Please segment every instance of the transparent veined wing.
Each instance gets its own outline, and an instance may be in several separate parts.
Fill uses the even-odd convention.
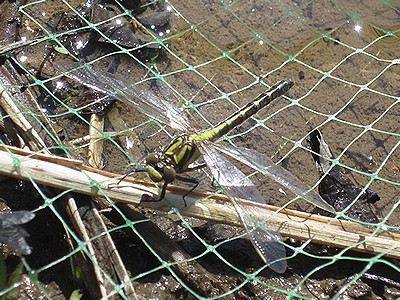
[[[106,72],[94,69],[91,65],[77,62],[71,62],[62,60],[54,63],[54,66],[65,75],[74,79],[84,85],[88,87],[125,103],[145,114],[149,117],[178,130],[185,131],[189,130],[189,124],[186,118],[180,109],[176,107],[171,103],[162,99],[147,89],[142,89],[137,85],[133,85],[128,83],[119,76]],[[161,80],[157,80],[157,85],[166,85]]]
[[[28,255],[31,253],[31,249],[25,240],[28,234],[23,228],[18,225],[27,223],[35,217],[35,214],[29,211],[15,211],[17,212],[5,213],[0,213],[0,241],[8,245],[14,249],[19,253],[24,255]]]
[[[304,183],[294,175],[282,167],[276,164],[266,156],[252,149],[238,148],[222,145],[217,145],[218,149],[222,152],[232,157],[246,165],[273,179],[274,180],[311,203],[316,206],[331,213],[335,213],[335,209],[322,198],[319,194]]]
[[[276,227],[272,213],[267,213],[264,218],[258,220],[252,212],[257,208],[238,204],[235,198],[247,199],[256,202],[263,203],[261,196],[256,187],[247,176],[231,163],[223,157],[214,145],[210,144],[202,144],[200,151],[202,152],[204,159],[214,178],[223,189],[232,201],[240,219],[243,224],[248,235],[255,249],[264,262],[274,271],[281,274],[285,272],[287,268],[286,255],[281,236],[278,231],[273,229],[268,231],[263,227],[271,228]]]

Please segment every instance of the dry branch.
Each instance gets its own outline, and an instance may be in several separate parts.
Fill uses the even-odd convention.
[[[137,180],[128,179],[117,185],[118,181],[116,174],[109,173],[84,166],[81,162],[57,157],[39,154],[10,147],[0,150],[0,173],[9,176],[25,180],[30,179],[38,183],[97,197],[102,196],[117,202],[146,207],[164,211],[170,211],[172,207],[179,208],[182,215],[195,217],[207,220],[242,226],[234,208],[226,197],[207,193],[194,192],[185,198],[188,206],[184,208],[182,196],[186,193],[185,189],[172,186],[168,191],[166,199],[159,202],[148,202],[149,197],[156,196],[159,192],[152,184]],[[256,203],[242,200],[243,204],[252,207],[252,212],[260,219],[266,215],[265,210],[272,211],[280,232],[284,236],[291,237],[302,240],[311,240],[316,243],[372,254],[400,258],[400,234],[366,227],[354,222],[347,221],[286,209]],[[268,230],[270,224],[267,219],[264,227]]]

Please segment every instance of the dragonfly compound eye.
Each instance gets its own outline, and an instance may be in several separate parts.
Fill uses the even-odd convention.
[[[147,155],[145,161],[146,159],[146,164],[151,165],[155,165],[159,162],[159,158],[155,153],[151,153]]]
[[[174,168],[169,166],[164,166],[163,169],[163,178],[166,183],[170,183],[174,181],[176,177],[176,172]]]
[[[147,172],[149,175],[150,179],[156,182],[159,182],[163,180],[163,175],[154,167],[150,165],[148,165],[147,168]]]

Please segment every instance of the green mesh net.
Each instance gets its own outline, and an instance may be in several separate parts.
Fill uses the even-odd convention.
[[[25,298],[198,299],[208,298],[269,299],[291,298],[302,299],[394,299],[400,296],[399,266],[400,246],[399,226],[400,182],[399,124],[400,68],[399,1],[122,1],[6,0],[1,3],[0,60],[1,118],[0,122],[2,214],[0,218],[0,240],[5,243],[0,261],[0,295],[5,299]],[[170,104],[190,119],[187,134],[199,133],[218,124],[279,81],[292,79],[295,83],[291,90],[221,137],[219,147],[251,149],[289,171],[303,183],[317,191],[336,210],[334,214],[318,208],[305,195],[293,191],[293,181],[288,187],[265,175],[270,169],[254,156],[254,165],[228,160],[243,173],[243,182],[253,182],[265,204],[237,200],[247,213],[255,214],[260,230],[280,232],[279,244],[285,247],[287,270],[276,273],[264,263],[250,241],[232,203],[215,181],[213,170],[202,168],[203,159],[196,160],[189,182],[176,181],[168,186],[165,198],[156,202],[164,184],[155,182],[143,170],[145,155],[165,148],[181,131],[163,119]],[[125,93],[131,88],[148,100],[128,104],[106,96],[97,86],[74,79],[72,69],[89,65],[97,82],[107,84],[119,95],[118,88],[100,77],[120,78],[126,85]],[[169,104],[163,110],[145,96],[150,92]],[[240,196],[251,201],[251,195],[242,192]]]

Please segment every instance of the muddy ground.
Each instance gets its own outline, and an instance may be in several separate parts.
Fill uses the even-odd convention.
[[[270,157],[310,186],[317,184],[319,177],[307,140],[309,133],[319,128],[343,170],[344,175],[356,185],[370,187],[381,199],[367,208],[395,232],[400,225],[399,203],[400,154],[398,149],[400,120],[398,99],[400,95],[398,58],[399,38],[399,3],[367,1],[357,4],[327,1],[280,1],[276,2],[256,1],[231,2],[197,1],[176,1],[144,10],[133,6],[135,16],[172,11],[167,23],[154,28],[152,37],[144,37],[138,25],[126,16],[122,17],[133,36],[124,31],[119,38],[120,45],[115,46],[91,35],[91,31],[63,1],[27,2],[19,8],[26,14],[19,15],[18,36],[30,39],[57,34],[56,40],[47,40],[9,52],[15,64],[44,82],[51,92],[43,105],[67,150],[73,157],[86,161],[87,144],[70,146],[69,142],[87,134],[88,116],[82,113],[85,105],[77,101],[85,91],[71,80],[63,79],[66,83],[61,90],[54,89],[55,76],[61,73],[52,67],[51,62],[66,59],[58,46],[62,45],[82,59],[91,60],[99,58],[98,66],[121,75],[131,84],[142,81],[155,72],[162,74],[177,95],[175,100],[193,120],[193,131],[209,128],[227,117],[280,79],[292,79],[296,84],[287,94],[229,133],[222,142],[253,149]],[[142,243],[129,237],[121,230],[114,230],[112,235],[132,280],[139,298],[170,299],[225,296],[236,298],[278,299],[287,297],[329,299],[335,296],[350,299],[394,299],[400,296],[399,261],[310,243],[303,248],[304,242],[286,238],[288,269],[282,276],[266,268],[247,239],[234,239],[239,229],[188,218],[189,231],[179,216],[138,209],[194,258],[199,254],[198,262],[221,283],[209,294],[202,294],[203,289],[191,286],[160,263]],[[27,266],[38,271],[37,282],[42,297],[46,292],[54,298],[68,298],[73,290],[82,289],[85,298],[90,298],[88,291],[73,278],[68,256],[71,250],[66,242],[62,222],[53,214],[54,202],[41,207],[43,199],[32,186],[9,179],[1,183],[5,202],[13,209],[37,210],[37,218],[26,227],[30,234],[28,241],[33,248],[33,254],[26,258]],[[105,141],[101,168],[123,175],[130,169],[129,163],[139,162],[147,153],[165,146],[177,132],[151,120],[133,108],[117,101],[106,113],[105,133],[121,133]],[[239,166],[248,174],[269,204],[311,212],[314,208],[302,200],[291,201],[294,195],[266,177]],[[198,190],[215,191],[207,174],[200,171],[192,175],[201,182]],[[217,250],[223,259],[212,253],[201,255],[206,250],[203,243],[218,244]],[[54,99],[54,95],[67,99],[65,103],[78,111],[68,111]],[[99,4],[91,3],[86,18],[105,12],[93,9]],[[120,7],[116,5],[109,9],[107,18],[117,18]],[[111,21],[98,26],[103,33],[113,26]],[[10,257],[10,272],[19,260],[14,257]],[[78,9],[82,3],[76,0],[69,4]],[[26,205],[26,197],[34,200]],[[83,41],[83,49],[76,45]],[[109,230],[116,225],[109,222]]]

